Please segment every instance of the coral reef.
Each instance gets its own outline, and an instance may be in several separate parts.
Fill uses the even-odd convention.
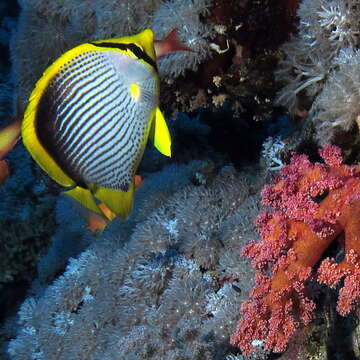
[[[177,28],[181,39],[186,46],[193,50],[190,52],[181,52],[170,54],[159,61],[159,72],[162,77],[171,78],[175,78],[182,74],[187,70],[196,70],[199,64],[205,60],[210,54],[209,39],[212,35],[212,27],[201,22],[199,18],[209,14],[209,9],[212,4],[212,0],[171,0],[161,4],[161,5],[154,15],[152,23],[152,28],[156,34],[156,38],[164,38],[172,29]]]
[[[322,297],[321,306],[317,307],[310,325],[298,331],[293,337],[287,349],[284,353],[278,355],[279,360],[310,359],[318,360],[339,359],[358,359],[360,354],[359,339],[359,335],[360,327],[358,323],[359,309],[344,317],[340,315],[336,310],[336,291],[326,291]],[[320,287],[325,290],[323,286]]]
[[[19,302],[25,298],[26,294],[40,294],[63,272],[70,257],[76,257],[94,241],[101,240],[91,234],[87,229],[87,220],[89,213],[76,202],[65,196],[61,196],[57,198],[55,212],[48,208],[43,209],[47,215],[37,218],[38,211],[44,207],[40,205],[36,212],[29,205],[29,209],[32,213],[32,218],[24,220],[25,228],[16,217],[16,211],[12,220],[7,220],[3,233],[13,235],[3,239],[4,246],[12,251],[3,251],[3,260],[2,265],[3,275],[12,274],[3,288],[1,297],[2,311],[0,318],[7,318],[0,330],[0,358],[9,358],[5,355],[4,342],[15,337],[16,333],[16,327],[13,315],[16,313]],[[162,171],[144,175],[143,185],[137,191],[133,212],[125,224],[118,219],[113,221],[109,226],[110,233],[116,233],[121,239],[128,240],[135,226],[146,220],[149,214],[176,191],[189,184],[202,173],[208,166],[207,162],[193,161],[185,165],[168,165]],[[54,234],[50,240],[49,228],[44,234],[43,224],[44,220],[52,225],[51,230],[55,224]],[[41,192],[47,187],[38,185],[38,200],[44,200]],[[39,252],[43,253],[47,247],[48,251],[39,260]],[[27,237],[38,231],[39,236]],[[28,283],[33,279],[30,290]],[[10,231],[15,229],[17,236]],[[11,157],[17,152],[11,152]],[[28,176],[31,185],[32,179]],[[17,178],[12,178],[11,183]],[[22,230],[27,230],[23,235]],[[32,198],[36,196],[31,193]],[[26,199],[25,194],[22,199]]]
[[[228,103],[236,113],[238,119],[245,119],[249,122],[260,121],[273,116],[274,110],[272,100],[279,87],[275,82],[273,74],[279,57],[278,46],[286,39],[293,28],[295,8],[298,1],[260,2],[252,0],[240,2],[219,0],[215,1],[205,0],[169,0],[165,2],[158,0],[139,1],[137,5],[129,1],[107,1],[103,3],[92,0],[83,1],[80,7],[71,1],[54,1],[50,4],[41,0],[23,0],[17,29],[11,41],[11,49],[16,100],[23,108],[26,104],[28,96],[36,81],[47,66],[66,50],[82,42],[97,39],[132,34],[147,26],[153,29],[157,38],[162,38],[171,30],[177,26],[181,40],[193,51],[166,56],[158,62],[162,80],[161,89],[161,107],[167,114],[179,111],[194,111],[204,107],[219,108]],[[54,34],[51,42],[45,40],[44,34]],[[28,41],[30,35],[32,42]]]
[[[249,263],[240,257],[240,248],[251,237],[254,230],[253,217],[257,213],[258,191],[262,182],[247,179],[228,166],[209,186],[188,186],[171,197],[138,224],[129,239],[118,235],[119,224],[111,224],[102,235],[75,259],[71,259],[64,273],[50,286],[29,298],[24,302],[19,313],[19,327],[16,339],[12,340],[9,346],[9,353],[12,359],[67,359],[71,358],[106,359],[124,358],[129,359],[224,359],[226,355],[236,354],[229,345],[229,335],[234,329],[238,317],[237,308],[246,297],[252,284],[253,273]]]
[[[358,90],[360,86],[360,79],[358,70],[360,65],[360,51],[352,48],[347,48],[340,51],[339,55],[332,61],[335,68],[328,76],[321,93],[317,97],[313,105],[312,111],[316,128],[316,135],[319,142],[323,144],[331,139],[348,147],[356,145],[355,149],[359,147],[360,138],[359,134],[360,128],[360,95]],[[355,135],[351,136],[352,132]]]
[[[193,51],[169,55],[158,61],[161,78],[161,107],[166,115],[172,138],[173,159],[162,159],[149,145],[139,170],[143,183],[136,193],[133,213],[125,223],[117,219],[107,226],[102,234],[92,234],[86,230],[88,213],[68,199],[59,196],[61,190],[45,177],[18,144],[8,156],[11,177],[0,190],[2,195],[0,228],[3,236],[0,257],[0,281],[2,317],[8,319],[0,334],[0,358],[4,339],[8,340],[6,357],[14,360],[91,359],[236,360],[266,360],[272,351],[281,352],[290,344],[289,359],[293,353],[304,354],[305,338],[329,332],[330,325],[324,319],[328,309],[349,323],[355,319],[350,314],[360,299],[359,245],[360,167],[344,165],[338,148],[327,144],[320,152],[324,163],[312,163],[309,158],[317,160],[315,137],[322,145],[330,139],[343,146],[346,161],[353,161],[359,148],[360,106],[358,66],[360,62],[360,6],[356,0],[263,0],[159,0],[127,1],[19,0],[20,10],[0,10],[5,17],[0,24],[0,63],[0,122],[7,123],[12,106],[13,115],[21,115],[34,84],[48,65],[69,48],[90,40],[125,36],[150,26],[159,40],[177,27],[180,39]],[[280,169],[280,178],[263,189],[262,203],[267,209],[256,221],[261,240],[254,243],[256,228],[253,222],[259,211],[260,189],[266,179],[275,177]],[[330,350],[324,344],[328,335],[321,335],[317,354],[327,354]],[[31,279],[31,286],[15,320],[15,303],[24,298]],[[17,11],[21,14],[9,45],[8,40]],[[318,293],[327,307],[314,308]],[[310,157],[294,155],[288,165],[293,150],[304,151]],[[254,165],[260,154],[263,171]],[[296,9],[300,25],[295,35]],[[303,328],[314,318],[319,324]],[[333,243],[343,250],[334,255]],[[284,105],[295,117],[284,115]],[[294,37],[278,51],[292,32]],[[12,72],[7,56],[10,45]]]
[[[303,116],[308,113],[315,126],[317,141],[321,144],[331,141],[341,144],[350,142],[353,146],[354,138],[350,141],[344,136],[355,129],[358,135],[359,130],[356,126],[357,118],[360,112],[358,89],[360,85],[358,77],[359,57],[356,50],[360,47],[359,33],[360,6],[357,0],[303,0],[300,4],[298,9],[299,23],[298,35],[282,47],[285,57],[279,63],[276,79],[285,85],[277,95],[277,103],[285,106],[294,114]]]
[[[326,144],[319,152],[325,163],[311,163],[305,155],[293,155],[290,164],[281,169],[279,181],[274,186],[267,185],[262,191],[262,204],[273,209],[260,214],[257,223],[261,238],[260,242],[252,242],[243,249],[243,254],[250,258],[256,270],[256,287],[251,291],[250,299],[242,305],[241,310],[243,314],[236,332],[232,337],[232,343],[241,347],[246,354],[252,352],[252,341],[263,340],[266,348],[279,352],[284,351],[289,340],[301,324],[308,324],[311,320],[315,305],[309,294],[306,284],[311,278],[334,289],[343,278],[343,285],[339,293],[337,311],[344,316],[354,309],[355,305],[360,299],[359,283],[360,247],[359,237],[360,229],[359,217],[360,213],[360,166],[343,165],[340,148]],[[315,266],[331,243],[338,238],[340,234],[344,234],[344,259],[338,260],[327,258],[322,261],[318,270]]]
[[[36,292],[39,292],[39,288],[45,288],[57,277],[59,273],[63,272],[70,257],[76,257],[89,246],[92,242],[98,240],[87,229],[87,219],[89,212],[76,202],[65,195],[60,197],[57,201],[55,214],[57,226],[55,233],[52,237],[51,244],[47,252],[39,261],[37,267],[37,278],[33,284],[36,288]],[[117,219],[110,224],[105,232],[115,233],[125,241],[129,238],[136,225],[146,220],[150,213],[175,192],[179,190],[186,185],[190,184],[194,176],[208,165],[204,162],[198,161],[193,161],[187,164],[181,165],[174,164],[166,166],[160,171],[145,175],[141,188],[136,190],[136,196],[134,202],[134,210],[125,223]]]
[[[252,121],[259,121],[271,116],[274,111],[272,101],[274,93],[278,90],[273,74],[279,57],[277,48],[287,37],[292,28],[293,20],[291,14],[294,10],[288,2],[282,1],[276,3],[269,1],[264,1],[260,3],[256,1],[232,1],[216,0],[209,9],[208,14],[204,16],[207,24],[212,26],[211,37],[208,41],[212,54],[211,58],[205,60],[196,73],[188,72],[184,74],[184,78],[179,78],[176,82],[166,81],[162,84],[165,109],[169,111],[192,111],[201,107],[220,108],[225,104],[230,104],[237,115],[245,117]],[[279,26],[272,26],[275,21]]]
[[[32,169],[32,163],[26,151],[21,146],[16,146],[14,150],[8,155],[11,176],[0,189],[1,198],[0,211],[1,246],[0,257],[0,265],[2,270],[0,277],[0,289],[9,284],[15,282],[27,280],[31,280],[35,273],[35,268],[41,252],[47,247],[48,241],[55,225],[54,218],[52,214],[52,210],[54,206],[55,197],[47,191],[46,186],[36,169]]]
[[[23,300],[30,283],[36,275],[36,267],[42,253],[48,248],[51,235],[55,227],[55,220],[53,212],[55,197],[48,190],[38,171],[32,167],[31,161],[24,148],[18,145],[8,156],[11,176],[0,189],[1,202],[0,207],[0,231],[1,235],[0,248],[0,265],[1,269],[0,276],[0,322],[15,313],[19,304]],[[4,358],[1,350],[4,336],[0,333],[0,358]]]

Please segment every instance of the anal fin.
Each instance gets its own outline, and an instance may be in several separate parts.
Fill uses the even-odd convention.
[[[132,209],[134,196],[134,182],[132,182],[128,191],[123,193],[123,191],[103,188],[97,188],[94,193],[95,197],[102,202],[113,212],[118,216],[125,220],[129,215]]]
[[[97,205],[93,196],[90,190],[82,188],[83,187],[76,186],[75,188],[64,192],[67,195],[73,198],[79,202],[81,204],[87,208],[97,213],[102,215],[101,211]]]

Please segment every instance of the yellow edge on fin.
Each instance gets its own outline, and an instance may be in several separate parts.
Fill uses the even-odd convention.
[[[41,98],[52,78],[58,73],[62,66],[70,61],[77,56],[87,51],[119,51],[129,56],[127,52],[115,49],[97,47],[89,43],[84,43],[69,50],[62,55],[49,66],[38,81],[30,96],[28,105],[25,112],[21,130],[24,145],[41,168],[48,173],[50,177],[62,186],[73,186],[77,184],[60,168],[56,162],[42,145],[36,135],[35,123],[38,109]],[[49,119],[50,121],[54,119]]]
[[[73,189],[63,192],[67,195],[78,201],[81,204],[87,208],[101,215],[103,215],[102,211],[98,207],[90,190],[82,188],[78,186]]]
[[[22,136],[24,145],[41,168],[48,173],[50,177],[62,186],[72,186],[76,184],[58,165],[42,145],[36,135],[35,122],[40,101],[43,94],[52,78],[57,74],[62,66],[73,58],[87,50],[92,50],[96,47],[88,43],[76,47],[66,52],[51,64],[45,71],[42,76],[38,81],[30,96],[28,105],[25,112],[22,124]],[[49,119],[47,120],[51,121],[54,119]]]
[[[165,119],[160,109],[158,107],[156,108],[151,133],[151,137],[152,135],[154,145],[163,155],[171,157],[171,138],[169,130]]]
[[[123,193],[123,191],[110,189],[102,188],[101,187],[96,189],[94,194],[96,198],[102,202],[113,212],[118,216],[125,220],[126,220],[130,213],[132,209],[134,196],[134,182],[132,182],[128,191]]]

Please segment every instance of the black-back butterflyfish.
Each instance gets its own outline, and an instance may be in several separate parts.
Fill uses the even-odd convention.
[[[165,119],[159,108],[159,78],[157,70],[153,34],[149,28],[136,35],[125,37],[84,43],[66,52],[47,68],[43,75],[38,81],[30,97],[22,125],[22,136],[24,144],[37,163],[54,180],[59,184],[69,188],[64,192],[88,208],[101,214],[99,203],[103,203],[118,216],[126,218],[131,211],[134,194],[134,177],[149,136],[158,150],[166,156],[171,156],[171,139]],[[172,40],[175,51],[182,47]]]

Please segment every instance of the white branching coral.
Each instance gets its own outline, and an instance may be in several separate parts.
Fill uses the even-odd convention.
[[[356,123],[357,118],[360,114],[360,50],[347,49],[341,51],[339,56],[334,59],[336,67],[330,74],[321,94],[316,99],[312,110],[314,114],[315,122],[317,129],[317,136],[319,143],[323,144],[332,140],[335,134],[341,131],[349,131]]]
[[[209,43],[208,39],[211,35],[212,31],[211,26],[203,24],[200,20],[200,15],[208,14],[208,9],[213,2],[210,0],[171,0],[164,3],[154,15],[153,28],[156,34],[159,38],[163,38],[174,28],[178,28],[179,36],[186,46],[193,50],[192,52],[185,52],[170,54],[162,59],[159,64],[159,71],[163,76],[174,77],[184,73],[186,69],[196,70],[199,63],[203,61],[210,53]]]
[[[16,339],[12,340],[8,349],[12,360],[54,359],[65,360],[76,358],[94,360],[135,359],[192,360],[198,358],[223,358],[231,352],[229,338],[240,315],[238,310],[241,303],[247,297],[254,275],[249,263],[240,257],[240,248],[255,234],[253,221],[258,211],[250,199],[259,189],[252,180],[252,185],[233,169],[228,168],[208,186],[188,186],[172,196],[141,223],[137,225],[129,239],[119,239],[117,227],[110,228],[76,259],[72,259],[65,272],[51,285],[25,302],[21,308],[19,327]],[[223,254],[229,251],[237,255],[238,271],[232,270],[231,275],[222,270],[228,266]]]
[[[305,40],[305,45],[309,48],[315,47],[320,48],[328,53],[333,53],[342,48],[359,45],[359,26],[358,21],[360,13],[360,6],[357,0],[304,0],[299,4],[298,15],[300,19],[299,32],[300,37]]]
[[[323,46],[327,43],[333,49],[337,49],[352,46],[357,46],[359,43],[359,26],[358,22],[360,14],[360,4],[355,0],[312,0],[314,1],[304,0],[300,5],[298,14],[301,18],[301,26],[302,24],[301,34],[309,40],[312,46],[318,45]]]
[[[322,82],[326,77],[331,59],[331,57],[326,58],[326,54],[322,54],[315,49],[309,48],[307,52],[298,50],[306,47],[304,39],[300,38],[295,38],[291,41],[283,45],[282,50],[286,54],[284,58],[280,63],[276,73],[277,80],[285,85],[277,95],[276,99],[276,103],[285,106],[293,113],[298,108],[299,94],[305,90],[309,96],[315,96],[321,90]]]
[[[178,224],[178,220],[176,219],[169,219],[162,224],[169,233],[169,235],[175,238],[177,238],[179,234],[179,232],[177,228]]]
[[[282,154],[286,146],[286,145],[281,139],[278,135],[277,137],[269,137],[263,142],[262,147],[261,156],[265,163],[266,169],[271,171],[275,171],[279,170],[285,165],[282,159]]]
[[[306,97],[311,106],[309,111],[318,131],[317,137],[320,143],[324,143],[334,137],[338,130],[348,130],[355,122],[358,109],[355,99],[357,95],[357,77],[353,78],[355,64],[359,64],[359,57],[355,56],[354,50],[360,46],[360,3],[356,0],[304,0],[299,4],[298,15],[300,19],[298,35],[282,47],[286,57],[278,64],[277,79],[285,85],[277,95],[277,103],[285,106],[293,113],[300,109],[299,99]],[[354,56],[354,60],[349,60],[350,56]],[[329,120],[325,120],[327,115]]]

